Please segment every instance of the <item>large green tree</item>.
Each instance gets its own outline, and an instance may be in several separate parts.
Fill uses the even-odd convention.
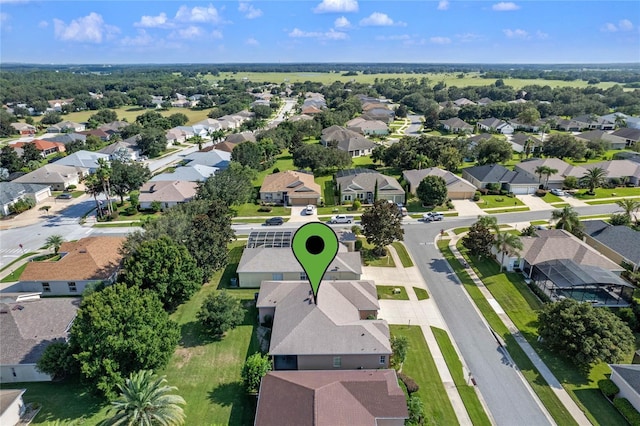
[[[448,192],[445,180],[439,176],[429,175],[424,178],[417,187],[416,192],[418,197],[424,205],[438,206],[442,204],[447,200]]]
[[[499,139],[495,137],[483,140],[475,147],[475,154],[479,165],[499,163],[505,162],[511,159],[513,154],[513,149],[510,143],[505,140]]]
[[[634,349],[634,337],[628,326],[612,312],[602,308],[595,308],[588,303],[581,303],[571,299],[566,299],[558,302],[545,305],[539,315],[539,334],[547,347],[581,367],[587,369],[596,362],[617,363],[626,358]]]
[[[149,128],[145,128],[140,132],[140,136],[137,141],[137,145],[140,149],[142,153],[151,157],[156,157],[167,148],[167,141],[165,132],[162,128],[150,127]]]
[[[157,239],[149,240],[141,243],[137,250],[124,260],[124,272],[121,276],[121,281],[131,286],[138,286],[143,289],[154,291],[162,302],[166,310],[173,311],[182,303],[190,298],[202,285],[202,272],[190,254],[185,246],[171,239],[167,236],[163,236]]]
[[[199,312],[197,313],[197,317],[202,325],[205,332],[217,338],[221,337],[229,330],[233,329],[243,321],[245,311],[241,304],[240,300],[231,295],[226,290],[217,291],[209,295],[204,301]]]
[[[114,414],[100,425],[107,426],[132,426],[136,425],[143,426],[161,425],[174,426],[185,424],[185,415],[182,405],[187,404],[181,396],[173,394],[178,389],[174,386],[167,386],[166,376],[156,377],[151,370],[141,370],[130,375],[123,384],[117,384],[120,392],[119,397],[112,401],[110,413]]]
[[[584,158],[586,151],[586,146],[583,142],[578,140],[570,134],[561,133],[559,134],[553,134],[542,143],[542,149],[545,156],[550,157],[556,157],[562,159],[569,157],[577,160]]]
[[[197,194],[197,198],[207,200],[217,200],[222,202],[228,206],[244,204],[249,201],[253,193],[253,187],[252,180],[256,177],[256,172],[248,166],[244,166],[235,162],[231,162],[228,168],[219,171],[209,178],[198,187]]]
[[[13,147],[6,145],[0,149],[0,167],[7,169],[8,172],[11,173],[18,171],[22,168],[23,162]]]
[[[468,250],[470,255],[481,257],[491,257],[491,248],[495,241],[495,237],[491,232],[491,228],[480,222],[475,222],[470,228],[468,233],[462,240],[462,245]]]
[[[111,167],[110,186],[113,192],[120,197],[122,204],[124,201],[124,196],[125,196],[132,191],[140,189],[143,184],[150,179],[151,173],[148,166],[139,163],[117,160],[113,160],[111,163]]]
[[[71,328],[70,337],[71,350],[80,365],[81,375],[89,386],[111,398],[115,395],[116,385],[124,383],[124,378],[133,372],[143,369],[155,369],[164,367],[172,355],[178,342],[180,334],[178,326],[169,317],[156,294],[136,287],[129,287],[125,284],[116,284],[99,291],[94,292],[84,298]]]
[[[398,208],[394,203],[390,203],[384,199],[374,201],[373,205],[365,210],[361,217],[361,222],[363,229],[363,233],[369,243],[374,245],[376,254],[380,255],[384,255],[385,251],[384,247],[390,244],[396,240],[403,240],[403,230],[401,226],[401,217]]]
[[[580,184],[588,188],[588,194],[595,194],[595,189],[600,187],[605,183],[608,172],[604,169],[599,167],[594,167],[588,169],[580,178]]]
[[[36,147],[35,143],[28,143],[22,146],[23,151],[22,159],[25,164],[31,161],[41,161],[43,158],[40,151]]]
[[[304,144],[297,148],[293,153],[293,161],[295,166],[302,169],[308,168],[315,172],[320,170],[337,168],[338,169],[343,169],[348,167],[352,164],[352,160],[348,152],[330,146],[326,147],[318,144]]]
[[[233,149],[231,156],[231,161],[236,161],[242,165],[247,166],[258,171],[260,169],[262,161],[264,157],[264,152],[261,146],[254,142],[246,141],[236,145]]]

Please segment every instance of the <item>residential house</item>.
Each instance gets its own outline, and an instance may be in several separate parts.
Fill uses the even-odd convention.
[[[97,127],[99,129],[111,135],[119,133],[124,128],[131,124],[125,121],[114,121],[112,122],[103,124]]]
[[[486,140],[490,139],[493,135],[486,133],[481,133],[481,134],[468,137],[467,140],[469,143],[471,148],[476,146],[479,143],[484,140]]]
[[[78,133],[72,132],[70,133],[64,133],[51,136],[41,139],[48,141],[53,142],[59,142],[65,144],[65,145],[76,141],[86,142],[86,135]]]
[[[137,161],[140,157],[140,151],[137,147],[137,138],[133,137],[126,140],[115,142],[99,150],[98,153],[109,155],[109,160],[132,161]]]
[[[273,203],[287,205],[318,205],[321,197],[322,189],[314,180],[314,175],[297,171],[285,171],[283,172],[273,173],[266,176],[260,189],[260,201],[267,203]]]
[[[304,121],[309,120],[313,120],[313,117],[309,115],[303,114],[298,114],[296,115],[290,116],[287,121],[295,122],[303,120]]]
[[[543,159],[532,159],[521,162],[515,165],[515,171],[523,173],[531,178],[536,179],[539,184],[544,184],[549,188],[555,188],[560,189],[564,187],[564,182],[567,177],[572,176],[580,179],[587,171],[583,166],[574,166],[560,159],[551,157]],[[558,171],[548,176],[548,181],[546,175],[538,175],[535,170],[539,167],[547,167]]]
[[[615,130],[615,120],[611,121],[608,120],[596,115],[585,114],[574,118],[572,120],[580,124],[583,129],[594,130]]]
[[[190,166],[198,164],[223,169],[227,168],[231,160],[231,153],[225,151],[213,150],[207,151],[200,151],[189,154],[183,158]]]
[[[640,128],[620,128],[612,133],[613,136],[617,136],[625,139],[627,148],[640,142]]]
[[[167,142],[171,144],[182,143],[188,139],[194,136],[192,129],[187,130],[179,127],[175,127],[166,131],[165,135]]]
[[[616,263],[620,265],[626,264],[636,272],[640,267],[640,232],[634,230],[627,226],[613,226],[602,220],[590,220],[586,221],[582,221],[584,240],[585,242]]]
[[[89,283],[104,282],[111,283],[115,281],[123,255],[120,250],[125,239],[124,237],[99,236],[85,238],[70,242],[64,242],[59,249],[60,260],[54,261],[30,261],[20,276],[17,287],[23,292],[42,292],[45,296],[80,295]]]
[[[236,144],[227,141],[223,141],[216,144],[212,146],[203,148],[204,149],[200,151],[209,151],[213,149],[230,153],[232,153],[233,149],[236,145]]]
[[[386,123],[382,121],[376,120],[367,120],[361,117],[356,117],[346,123],[346,128],[364,135],[384,136],[389,134],[389,129]]]
[[[640,411],[640,365],[636,364],[609,364],[611,371],[610,380],[616,384],[620,390],[617,396],[621,398],[626,398],[636,410]]]
[[[48,100],[49,107],[52,111],[61,112],[62,110],[62,106],[67,105],[72,103],[74,99],[73,98],[70,98],[66,99],[60,99]]]
[[[238,144],[244,142],[256,142],[255,134],[251,131],[243,131],[243,132],[228,134],[224,141],[229,143]]]
[[[204,182],[208,178],[216,173],[220,168],[206,166],[198,164],[188,166],[176,167],[173,172],[167,172],[158,174],[151,178],[149,182],[170,181]]]
[[[320,284],[317,297],[314,297],[307,281],[262,281],[256,305],[260,322],[273,322],[269,347],[269,355],[273,357],[274,370],[345,370],[388,368],[390,356],[392,352],[389,340],[389,327],[386,321],[376,319],[379,306],[374,281],[324,281]]]
[[[35,126],[25,123],[15,122],[17,123],[11,123],[11,128],[12,126],[15,130],[17,132],[22,136],[33,136],[36,134],[37,130]]]
[[[545,124],[544,121],[540,120],[535,123],[524,123],[520,121],[516,118],[509,120],[509,124],[516,130],[521,130],[527,132],[536,132],[540,131],[540,128]]]
[[[29,144],[34,144],[35,148],[39,151],[43,159],[49,155],[57,153],[66,151],[65,145],[62,143],[39,139],[35,139],[29,142],[23,142],[19,141],[11,145],[12,147],[17,148],[23,149],[24,145]]]
[[[237,269],[239,286],[245,288],[259,288],[262,282],[271,280],[278,281],[297,281],[306,279],[306,275],[302,267],[295,257],[290,247],[291,235],[284,235],[285,243],[281,242],[279,247],[271,247],[267,245],[256,246],[252,248],[247,246],[244,250]],[[360,280],[362,272],[360,252],[349,252],[345,246],[339,244],[339,250],[336,256],[327,269],[323,277],[324,280]]]
[[[75,167],[52,164],[47,164],[12,181],[13,183],[26,184],[34,184],[50,186],[52,190],[57,190],[59,191],[67,189],[71,185],[78,185],[81,179],[88,170],[84,169],[79,169]]]
[[[630,116],[625,119],[625,123],[626,127],[636,129],[640,129],[640,117],[632,117]]]
[[[472,199],[476,191],[476,187],[471,183],[462,178],[457,176],[449,171],[435,167],[417,170],[408,170],[403,172],[403,178],[408,183],[410,193],[416,195],[416,189],[425,177],[430,176],[437,176],[441,177],[445,180],[447,188],[447,197],[453,200]]]
[[[89,129],[91,130],[86,130],[77,132],[86,136],[94,136],[98,138],[102,141],[104,142],[108,141],[111,137],[111,133],[105,131],[100,129]]]
[[[372,151],[376,144],[358,133],[339,126],[335,125],[322,130],[321,143],[325,146],[330,146],[334,145],[340,150],[348,152],[351,157],[358,157],[371,154]]]
[[[36,204],[38,204],[51,196],[51,189],[49,185],[45,185],[28,183],[4,182],[0,182],[0,215],[6,216],[11,213],[10,207],[17,202],[28,198],[34,200]]]
[[[26,406],[22,397],[26,390],[27,389],[0,389],[0,424],[10,426],[14,426],[20,424],[21,418],[26,412]]]
[[[608,161],[603,161],[586,165],[584,169],[600,168],[606,171],[606,177],[608,180],[617,179],[620,181],[626,181],[626,185],[640,186],[640,164],[634,161],[628,160],[612,160]]]
[[[363,113],[360,117],[361,117],[367,120],[376,120],[381,121],[388,124],[394,121],[395,117],[395,111],[392,110],[385,106],[386,107],[382,107],[372,108],[365,111]]]
[[[510,134],[514,132],[514,128],[510,124],[503,120],[497,119],[492,117],[482,120],[477,123],[479,128],[488,132],[506,134]]]
[[[519,99],[512,100],[507,102],[507,103],[512,104],[521,104],[528,103],[526,102],[528,101],[523,98],[517,98]]]
[[[603,130],[592,130],[587,132],[586,132],[575,135],[576,138],[585,142],[591,142],[602,141],[608,143],[611,147],[611,149],[622,149],[626,148],[627,144],[625,139],[621,137],[613,135]]]
[[[512,146],[513,150],[520,153],[523,152],[528,155],[533,154],[539,153],[543,142],[538,138],[530,134],[523,133],[517,132],[519,133],[513,133],[508,139]]]
[[[195,197],[197,191],[198,183],[189,181],[150,181],[145,183],[140,189],[139,201],[140,205],[140,209],[151,209],[154,202],[159,202],[163,210],[176,205],[190,201]]]
[[[63,342],[68,339],[70,326],[75,317],[81,301],[80,297],[50,298],[40,298],[38,293],[33,294],[4,294],[0,303],[0,330],[2,337],[2,349],[0,353],[0,383],[35,382],[51,381],[53,377],[37,370],[36,364],[43,354],[47,346],[55,342]],[[4,418],[4,402],[10,402],[3,399],[3,420]],[[3,425],[15,424],[2,421]]]
[[[316,115],[322,112],[323,110],[313,105],[302,106],[301,112],[303,115],[307,115],[311,116]]]
[[[84,131],[86,127],[84,124],[77,123],[70,121],[63,121],[47,128],[46,133],[60,133],[77,132]]]
[[[462,107],[466,105],[476,105],[476,103],[468,99],[463,97],[455,100],[453,102],[454,105],[461,108]]]
[[[518,195],[535,193],[539,185],[537,178],[532,178],[526,174],[512,171],[499,164],[487,164],[489,165],[476,166],[463,169],[462,177],[473,184],[479,189],[486,188],[488,184],[500,184],[501,189]]]
[[[469,124],[457,117],[455,117],[445,120],[440,120],[440,124],[444,130],[451,133],[472,132],[474,128]]]
[[[358,199],[361,203],[368,204],[372,204],[379,199],[385,199],[397,203],[405,203],[405,191],[395,178],[385,175],[373,170],[360,168],[339,171],[336,175],[336,181],[340,195],[341,202],[352,202]]]
[[[103,159],[109,162],[109,155],[97,152],[81,150],[55,161],[54,164],[59,165],[63,165],[88,169],[90,173],[94,173],[99,167],[98,160]]]
[[[477,105],[482,106],[486,106],[494,102],[494,101],[487,97],[483,97],[477,101]]]
[[[283,426],[283,413],[286,413],[286,423],[292,425],[305,425],[332,426],[341,424],[360,425],[370,425],[403,426],[408,414],[405,395],[399,387],[395,369],[379,370],[323,371],[271,371],[262,379],[256,411],[255,426]]]

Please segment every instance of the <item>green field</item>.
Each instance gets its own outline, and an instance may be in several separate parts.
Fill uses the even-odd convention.
[[[389,300],[409,300],[409,298],[405,288],[401,286],[395,286],[377,285],[376,287],[377,291],[377,295],[378,299]],[[400,290],[399,293],[394,293],[394,289]]]
[[[449,87],[482,86],[494,84],[495,78],[485,79],[480,77],[479,73],[475,72],[464,73],[463,79],[458,77],[459,73],[402,73],[364,74],[360,73],[356,76],[343,76],[341,72],[267,72],[263,73],[257,72],[222,72],[219,76],[205,75],[206,79],[212,82],[219,82],[226,79],[233,79],[237,80],[246,79],[253,82],[269,82],[279,84],[285,82],[292,83],[309,81],[330,84],[335,81],[348,82],[352,81],[365,84],[373,84],[376,79],[382,80],[387,79],[403,79],[414,78],[419,80],[426,77],[430,86],[442,81]],[[537,85],[555,87],[588,87],[587,82],[582,80],[572,81],[536,79],[520,79],[504,78],[504,83],[517,89],[530,85]],[[603,82],[592,86],[604,89],[614,86],[619,83],[609,82]]]

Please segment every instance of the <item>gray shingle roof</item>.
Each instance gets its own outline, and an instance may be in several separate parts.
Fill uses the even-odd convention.
[[[583,221],[584,227],[584,232],[593,238],[616,252],[627,259],[636,264],[640,264],[640,232],[634,230],[626,226],[612,226],[601,220]]]
[[[337,147],[341,150],[349,152],[349,151],[371,149],[375,147],[375,143],[356,132],[339,126],[332,126],[322,131],[322,140],[326,143],[334,141],[337,142]]]
[[[631,388],[633,388],[636,393],[640,393],[640,365],[636,364],[610,364],[611,369],[617,373]]]
[[[489,165],[474,166],[463,170],[476,179],[482,182],[486,182],[490,183],[494,182],[499,183],[522,184],[534,184],[539,183],[534,179],[522,173],[512,171],[499,164],[487,164]]]
[[[3,205],[12,202],[18,198],[27,194],[34,194],[50,186],[48,185],[34,184],[26,183],[0,182],[0,205]]]
[[[343,193],[356,192],[363,191],[374,192],[377,181],[379,195],[384,194],[388,194],[397,195],[406,193],[396,179],[390,176],[383,175],[370,169],[352,169],[342,171],[337,174],[336,181]]]
[[[298,262],[290,248],[279,248],[260,247],[252,249],[245,248],[237,269],[237,273],[266,272],[284,273],[287,272],[303,272],[303,269]],[[359,252],[351,252],[339,251],[335,258],[329,266],[328,271],[338,268],[339,271],[350,271],[356,274],[362,274],[361,258]],[[273,261],[277,258],[277,262]]]

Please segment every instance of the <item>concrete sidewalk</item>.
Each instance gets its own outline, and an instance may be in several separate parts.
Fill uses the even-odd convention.
[[[390,285],[405,288],[409,301],[391,300],[380,300],[380,308],[379,317],[391,324],[420,326],[424,337],[430,350],[441,380],[454,409],[460,425],[472,425],[471,421],[444,358],[431,329],[432,326],[444,329],[450,334],[434,300],[430,298],[419,302],[412,287],[428,289],[417,267],[404,268],[401,261],[393,247],[389,246],[387,248],[397,267],[363,267],[362,279],[374,280],[378,285]],[[488,416],[493,419],[477,388],[474,388]],[[458,349],[455,345],[455,340],[451,340],[465,369],[465,375],[468,370]]]
[[[479,278],[473,269],[467,267],[466,271],[487,300],[489,304],[503,322],[515,339],[547,382],[553,391],[578,424],[586,426],[591,425],[591,423],[586,416],[546,365],[533,348],[523,336],[504,310]],[[463,257],[456,247],[457,242],[467,233],[464,233],[459,235],[453,236],[449,242],[449,246],[456,258],[462,261]],[[546,407],[543,411],[547,412]]]

